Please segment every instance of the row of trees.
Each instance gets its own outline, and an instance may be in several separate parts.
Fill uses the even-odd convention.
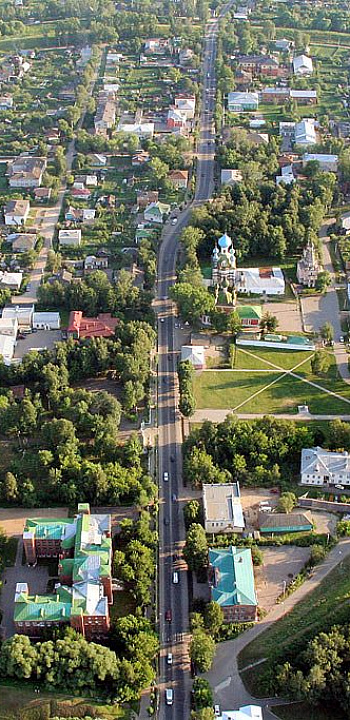
[[[181,361],[178,365],[179,389],[180,393],[179,408],[183,415],[187,417],[193,415],[196,406],[193,388],[194,376],[194,368],[190,361]]]

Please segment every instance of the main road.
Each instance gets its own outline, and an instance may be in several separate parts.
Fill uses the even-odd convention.
[[[158,261],[158,290],[156,304],[158,317],[158,436],[159,496],[160,500],[159,513],[159,628],[161,648],[159,674],[160,703],[159,708],[159,719],[188,719],[190,714],[190,668],[188,654],[188,624],[189,616],[187,574],[185,564],[178,558],[185,536],[181,497],[182,491],[182,445],[181,420],[178,412],[177,357],[174,336],[174,306],[168,296],[169,289],[175,282],[176,259],[180,234],[184,227],[190,223],[191,205],[181,213],[175,226],[168,223],[163,232]],[[197,153],[197,181],[193,205],[200,204],[212,196],[214,184],[215,142],[214,121],[216,39],[219,19],[231,8],[231,1],[222,10],[218,18],[210,20],[207,25],[204,43],[202,96]],[[170,706],[166,704],[165,695],[166,688],[173,689],[173,702]],[[175,570],[178,574],[179,582],[175,584],[172,578]],[[172,664],[167,661],[168,653],[172,653]]]

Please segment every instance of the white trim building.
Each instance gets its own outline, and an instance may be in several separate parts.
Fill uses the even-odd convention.
[[[204,525],[206,533],[244,532],[245,523],[240,498],[240,491],[238,482],[236,483],[224,484],[220,483],[214,484],[203,484]]]
[[[311,58],[304,54],[300,55],[301,56],[296,56],[293,60],[293,71],[295,75],[302,76],[307,76],[313,74],[313,63]]]
[[[350,454],[346,451],[338,452],[334,452],[318,447],[312,448],[304,448],[301,453],[301,468],[300,472],[302,485],[323,486],[334,486],[338,485],[345,486],[350,486]]]

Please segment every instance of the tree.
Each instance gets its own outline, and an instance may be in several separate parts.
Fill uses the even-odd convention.
[[[263,334],[270,333],[274,333],[279,325],[277,317],[268,312],[265,312],[262,317],[260,321],[260,328]]]
[[[329,423],[328,434],[328,447],[333,450],[342,450],[340,449],[350,450],[350,424],[341,420],[337,418]]]
[[[294,493],[290,492],[285,492],[281,494],[281,495],[278,501],[277,508],[278,512],[285,513],[290,513],[296,505],[296,497]]]
[[[208,547],[205,530],[199,523],[193,523],[187,533],[186,542],[183,553],[185,559],[189,567],[189,569],[196,572],[206,566],[208,557]]]
[[[204,708],[212,707],[213,703],[213,696],[211,688],[209,682],[205,679],[197,676],[194,680],[192,690],[193,703],[195,710],[200,710]]]
[[[221,607],[218,603],[212,601],[208,603],[205,609],[205,626],[211,635],[216,639],[221,629],[224,622],[224,615],[223,611]]]
[[[259,547],[255,545],[251,545],[251,549],[253,564],[255,566],[259,566],[263,565],[263,554]]]
[[[16,477],[10,472],[7,472],[4,481],[2,485],[2,490],[1,494],[6,502],[16,502],[18,495],[18,489]]]
[[[331,357],[329,353],[323,350],[316,351],[311,360],[311,364],[312,372],[317,375],[327,375],[329,369],[331,364]]]
[[[330,322],[326,322],[320,329],[320,333],[321,337],[325,342],[328,345],[332,345],[334,337],[334,330],[332,325]]]
[[[215,720],[215,715],[213,707],[207,707],[191,712],[191,720]]]
[[[324,272],[320,272],[317,278],[315,288],[320,292],[324,293],[326,290],[331,284],[331,276],[329,272],[327,271],[322,271]]]
[[[170,293],[171,297],[177,304],[179,312],[185,321],[196,324],[202,315],[209,315],[214,310],[215,304],[215,299],[213,295],[211,295],[205,287],[199,287],[193,286],[189,283],[176,283],[176,285],[171,288]]]
[[[199,672],[206,672],[210,670],[215,654],[215,642],[205,631],[198,629],[193,632],[189,652],[191,660]]]
[[[242,328],[242,322],[237,311],[234,311],[230,313],[229,318],[229,330],[235,339],[238,334]]]
[[[194,499],[186,503],[184,507],[184,515],[185,525],[187,529],[194,523],[198,523],[200,519],[200,514],[201,514],[199,501]]]

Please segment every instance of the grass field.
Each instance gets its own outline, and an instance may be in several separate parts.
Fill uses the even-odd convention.
[[[240,669],[263,658],[267,658],[265,662],[243,673],[244,681],[254,695],[259,696],[263,690],[263,675],[277,664],[292,659],[305,648],[307,642],[321,631],[327,631],[333,624],[348,621],[349,617],[350,591],[349,579],[350,565],[350,558],[348,557],[337,566],[322,582],[317,589],[312,592],[287,615],[276,622],[273,626],[258,637],[243,650],[239,657],[239,665]]]
[[[311,363],[312,353],[261,349],[247,352],[236,347],[235,370],[223,372],[216,370],[196,374],[194,388],[198,408],[232,409],[244,413],[297,413],[297,405],[307,404],[312,414],[350,414],[350,392],[350,388],[340,378],[333,358],[327,375],[319,377],[312,374]],[[303,363],[295,372],[298,377],[283,374],[283,370],[290,370],[299,364]],[[321,387],[315,387],[303,381],[304,379],[315,383]],[[330,395],[327,390],[340,394],[339,398]],[[269,363],[278,366],[281,370],[275,370]],[[269,368],[271,372],[258,372]],[[240,369],[244,372],[234,372]]]
[[[16,685],[0,685],[0,719],[12,720],[17,717],[23,720],[47,720],[48,717],[61,716],[85,717],[87,715],[95,715],[106,720],[128,720],[130,716],[130,710],[121,708],[116,705],[100,705],[89,698],[76,698],[66,695],[61,695],[43,692],[38,695],[34,693],[34,689],[23,689],[23,683]]]

